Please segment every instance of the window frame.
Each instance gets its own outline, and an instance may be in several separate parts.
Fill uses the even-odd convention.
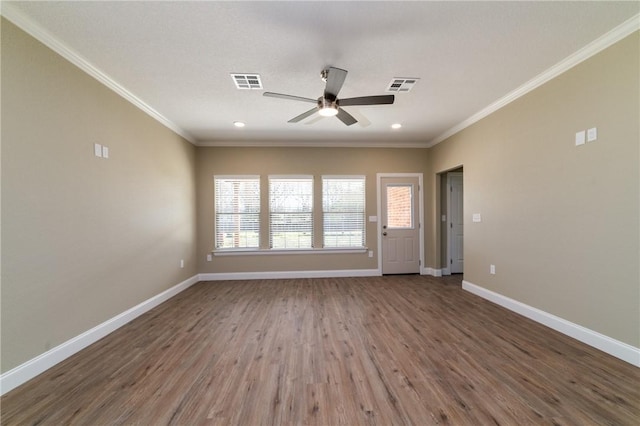
[[[216,251],[236,251],[259,250],[261,238],[261,217],[262,213],[261,202],[262,196],[261,179],[260,175],[214,175],[214,203],[214,240],[213,244]],[[248,213],[226,213],[220,212],[218,207],[219,197],[218,182],[223,180],[232,181],[246,181],[257,182],[257,211]],[[218,231],[221,221],[219,217],[233,214],[240,215],[239,218],[246,216],[257,216],[257,226],[256,233],[257,245],[230,246],[219,246]]]
[[[332,249],[366,249],[366,192],[367,186],[366,179],[366,175],[321,175],[322,187],[322,234],[323,248]],[[355,181],[362,182],[362,209],[345,212],[327,211],[325,200],[326,195],[325,188],[325,181],[337,181],[341,180],[346,181],[350,180]],[[327,245],[327,218],[329,215],[346,214],[356,214],[361,215],[361,227],[357,230],[361,232],[361,245]]]
[[[314,221],[315,213],[315,194],[315,175],[267,175],[268,187],[267,195],[268,199],[269,246],[269,250],[276,251],[314,250],[314,237],[315,225]],[[310,190],[309,199],[310,203],[308,211],[286,211],[280,210],[274,211],[272,192],[272,182],[280,181],[284,182],[289,181],[307,182],[310,186]],[[309,241],[309,246],[301,246],[288,247],[286,243],[287,233],[293,233],[296,229],[281,231],[279,232],[284,234],[285,242],[285,246],[274,246],[274,238],[275,234],[274,217],[277,215],[287,216],[288,215],[300,215],[298,216],[308,215],[309,219],[307,221],[310,225],[307,231],[301,231],[308,233],[307,237]]]

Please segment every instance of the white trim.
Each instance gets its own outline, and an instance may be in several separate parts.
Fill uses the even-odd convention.
[[[463,280],[462,285],[463,289],[546,326],[631,364],[640,368],[640,349],[627,344],[554,315],[492,291]]]
[[[291,175],[283,174],[277,174],[275,175],[267,175],[267,179],[270,180],[309,180],[314,181],[314,175],[305,175],[289,174]]]
[[[360,254],[365,253],[369,250],[366,246],[359,248],[327,248],[295,249],[219,249],[212,252],[213,256],[251,256],[256,255],[260,256],[267,255],[304,255],[327,254]]]
[[[321,179],[332,179],[351,180],[364,180],[366,185],[366,175],[321,175]]]
[[[195,145],[197,140],[186,131],[171,121],[142,100],[107,74],[103,72],[78,53],[69,47],[38,24],[29,18],[8,2],[3,2],[2,7],[1,14],[14,24],[33,37],[106,86],[150,116],[163,125]]]
[[[419,248],[420,264],[424,264],[424,234],[425,230],[424,213],[424,196],[423,173],[377,173],[376,176],[377,217],[378,217],[377,225],[378,245],[377,243],[378,259],[378,275],[382,275],[382,238],[380,238],[382,232],[381,213],[382,209],[381,200],[381,178],[394,177],[400,178],[407,177],[418,177],[419,208]],[[419,271],[423,270],[422,265]]]
[[[30,360],[0,375],[0,395],[10,391],[78,352],[155,307],[198,282],[198,274],[131,308],[69,340]]]
[[[378,270],[374,269],[358,269],[354,270],[327,270],[305,271],[278,271],[256,272],[241,272],[219,273],[203,273],[199,274],[199,281],[215,281],[238,280],[282,279],[317,278],[361,277],[380,276]]]
[[[448,266],[447,268],[443,268],[442,271],[442,276],[450,276],[451,274],[450,268]]]
[[[404,141],[394,140],[390,135],[389,138],[381,141],[361,140],[296,140],[292,141],[286,140],[238,140],[216,141],[200,141],[195,144],[200,147],[303,147],[322,147],[351,148],[429,148],[427,141]]]
[[[433,268],[429,267],[425,267],[421,272],[421,275],[428,275],[436,277],[441,277],[442,275],[442,270],[440,269]]]
[[[227,175],[229,174],[221,175],[215,175],[214,173],[213,178],[214,178],[214,182],[219,179],[222,180],[231,180],[229,179],[237,180],[241,179],[250,180],[260,180],[261,176],[259,175]]]
[[[459,123],[427,143],[427,147],[432,147],[468,127],[519,98],[532,91],[545,83],[558,76],[624,38],[636,31],[640,30],[640,13],[636,15],[592,42],[567,57],[555,65],[535,77],[524,84],[473,115],[465,120]]]

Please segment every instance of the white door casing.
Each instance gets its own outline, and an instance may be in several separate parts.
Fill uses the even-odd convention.
[[[379,243],[379,262],[381,274],[408,274],[421,272],[421,262],[423,251],[422,224],[422,195],[420,191],[422,176],[418,174],[379,175],[378,181]]]

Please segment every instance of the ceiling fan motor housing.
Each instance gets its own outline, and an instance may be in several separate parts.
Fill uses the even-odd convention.
[[[327,97],[318,97],[318,105],[319,113],[324,116],[332,116],[337,115],[338,111],[338,104],[336,99],[331,99]]]

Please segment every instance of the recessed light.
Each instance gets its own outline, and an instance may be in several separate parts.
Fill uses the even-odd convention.
[[[234,121],[233,123],[235,127],[236,127],[240,128],[245,127],[245,123],[240,121]]]
[[[399,123],[396,123],[391,125],[392,129],[399,129],[403,126]]]

